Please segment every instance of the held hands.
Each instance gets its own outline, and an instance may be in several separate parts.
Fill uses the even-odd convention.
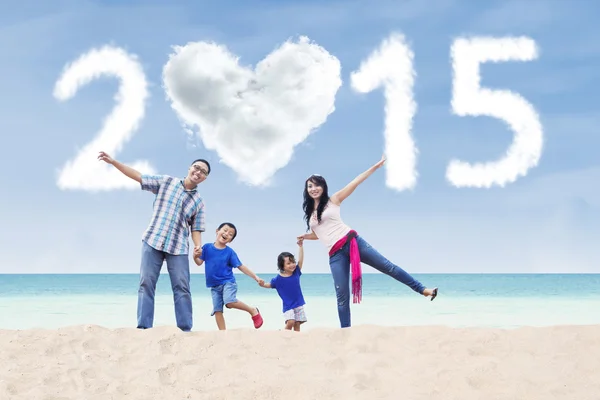
[[[103,161],[107,163],[112,165],[114,163],[114,159],[106,153],[104,151],[100,151],[98,156],[98,160]]]
[[[302,246],[303,244],[304,239],[305,241],[305,236],[304,234],[297,237],[297,244],[298,246]]]
[[[202,247],[200,246],[195,246],[193,252],[193,254],[194,258],[199,257],[197,258],[201,257],[202,253]]]
[[[265,283],[265,281],[257,276],[255,279],[256,281],[259,285],[259,286],[264,287]]]

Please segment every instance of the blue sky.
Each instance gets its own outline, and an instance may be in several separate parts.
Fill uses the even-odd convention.
[[[418,105],[412,132],[419,150],[417,165],[419,179],[414,190],[397,192],[385,187],[385,173],[379,170],[348,199],[342,210],[344,219],[387,257],[410,272],[599,272],[600,250],[600,175],[599,148],[600,96],[596,86],[600,79],[600,30],[594,16],[600,15],[600,5],[587,1],[467,1],[463,0],[399,1],[307,1],[56,1],[43,5],[29,0],[2,6],[0,45],[5,55],[0,65],[3,154],[0,167],[4,193],[0,210],[2,254],[0,273],[63,272],[138,272],[142,235],[151,215],[153,196],[148,192],[121,190],[95,193],[58,189],[56,171],[93,137],[113,105],[116,79],[97,79],[83,88],[71,99],[61,103],[51,95],[64,66],[92,48],[111,43],[139,56],[150,87],[150,97],[141,127],[116,158],[123,162],[146,158],[161,174],[184,175],[191,160],[202,156],[213,163],[213,172],[201,188],[207,207],[207,230],[203,241],[212,241],[217,224],[228,219],[240,228],[233,245],[244,263],[258,272],[273,272],[279,251],[296,251],[294,238],[304,231],[301,206],[304,178],[315,172],[325,176],[334,191],[378,160],[383,150],[383,96],[380,90],[362,96],[350,89],[349,74],[394,30],[404,33],[415,55],[415,100]],[[320,128],[295,149],[291,162],[276,172],[269,187],[253,187],[240,181],[233,170],[219,161],[218,153],[205,149],[201,140],[188,137],[166,97],[160,76],[174,45],[206,40],[218,42],[240,57],[240,64],[254,65],[287,39],[306,35],[340,60],[342,84],[335,99],[335,111]],[[513,133],[499,120],[453,116],[451,109],[452,77],[450,46],[459,35],[528,36],[535,40],[541,53],[533,62],[488,64],[481,67],[483,86],[516,91],[535,106],[544,128],[544,147],[540,163],[524,177],[503,188],[457,189],[445,181],[446,166],[454,157],[473,162],[499,159],[513,139]],[[321,243],[306,243],[306,272],[328,272],[327,255]]]

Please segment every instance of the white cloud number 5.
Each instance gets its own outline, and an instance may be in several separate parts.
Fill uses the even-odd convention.
[[[461,38],[454,41],[451,50],[454,75],[453,79],[452,110],[457,116],[488,116],[504,120],[515,133],[515,137],[504,157],[497,161],[472,165],[459,160],[452,160],[448,166],[446,176],[450,183],[457,187],[483,187],[488,188],[493,185],[504,186],[515,181],[519,176],[525,176],[529,169],[537,165],[541,156],[543,144],[543,134],[541,122],[533,106],[517,93],[505,90],[492,90],[480,87],[480,65],[485,62],[520,61],[530,61],[538,57],[535,41],[525,37],[513,38],[476,37],[471,39]]]

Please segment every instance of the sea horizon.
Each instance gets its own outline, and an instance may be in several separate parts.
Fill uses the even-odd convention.
[[[600,275],[600,272],[421,272],[417,273],[410,273],[414,276],[419,275],[421,276],[426,275],[430,276],[433,275],[592,275],[590,276]],[[11,275],[11,276],[18,275],[136,275],[140,276],[138,272],[58,272],[6,272],[0,273],[0,277]],[[330,272],[315,272],[303,271],[303,275],[331,275]],[[362,275],[382,275],[382,273],[377,271],[362,271]],[[270,272],[255,272],[259,275],[272,275],[277,272],[272,271]],[[204,273],[198,272],[190,272],[191,275],[205,275]],[[167,275],[166,266],[161,271],[161,275]]]
[[[411,290],[406,286],[381,273],[363,275],[363,296],[361,304],[352,304],[352,316],[353,326],[366,324],[392,326],[438,325],[456,327],[479,327],[512,328],[527,326],[579,325],[600,324],[600,274],[454,273],[421,273],[413,275],[429,287],[439,286],[439,295],[433,302]],[[32,274],[0,274],[0,329],[29,329],[36,328],[53,329],[75,325],[98,325],[110,328],[135,327],[139,273],[118,273]],[[339,327],[335,291],[331,275],[327,273],[307,273],[301,278],[308,320],[303,329]],[[274,290],[259,287],[253,280],[237,272],[238,299],[259,308],[265,321],[263,329],[281,329],[283,325],[281,301]],[[194,273],[190,282],[194,312],[194,330],[216,330],[214,318],[210,316],[212,306],[209,289],[205,285],[204,274]],[[156,289],[155,326],[175,325],[173,298],[168,275],[165,271],[158,281]],[[234,310],[226,310],[225,315],[229,329],[252,327],[248,314]],[[268,280],[276,274],[260,273],[263,279]]]

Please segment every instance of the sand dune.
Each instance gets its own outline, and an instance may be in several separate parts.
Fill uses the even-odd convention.
[[[389,328],[362,326],[344,330],[316,329],[306,332],[240,330],[184,333],[167,326],[144,331],[129,329],[110,330],[95,326],[79,326],[55,330],[0,331],[0,400],[35,399],[159,399],[163,400],[196,399],[311,399],[437,399],[452,400],[537,399],[600,400],[600,326],[583,327],[524,328],[515,330],[455,329],[440,327]]]

